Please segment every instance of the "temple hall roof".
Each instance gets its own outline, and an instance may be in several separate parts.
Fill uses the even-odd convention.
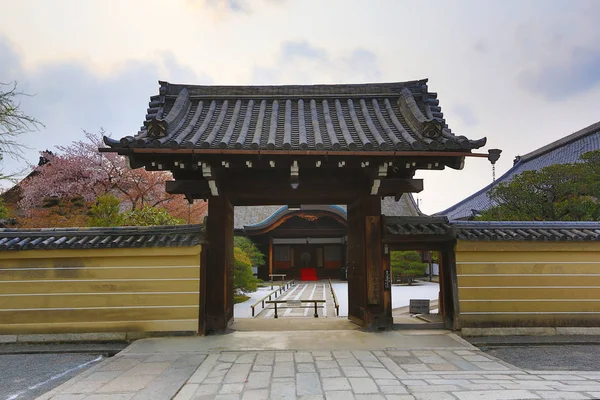
[[[287,210],[287,206],[236,206],[234,210],[234,229],[242,229],[247,226],[263,223],[278,214]],[[398,201],[390,197],[384,198],[381,202],[381,210],[383,215],[390,216],[417,216],[421,214],[412,194],[408,193],[401,196]],[[336,206],[345,214],[346,206]],[[331,207],[329,206],[313,206],[316,207]]]
[[[437,93],[429,92],[426,80],[404,82],[356,84],[264,86],[207,86],[172,84],[160,81],[159,94],[151,97],[144,124],[136,135],[116,140],[105,138],[105,144],[114,149],[141,148],[152,149],[296,150],[307,151],[428,151],[469,152],[485,145],[486,139],[470,140],[463,136],[454,135],[447,126],[437,98]]]
[[[516,175],[529,170],[539,170],[550,165],[572,163],[579,161],[580,156],[587,152],[600,149],[600,121],[583,129],[522,156],[516,157],[511,168],[494,182],[449,208],[434,214],[447,216],[449,220],[471,219],[477,213],[490,208],[495,205],[489,197],[488,194],[492,188],[501,183],[508,182]]]

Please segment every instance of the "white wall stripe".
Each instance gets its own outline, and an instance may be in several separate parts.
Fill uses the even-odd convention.
[[[599,286],[479,286],[473,287],[459,286],[459,290],[462,289],[558,289],[556,288],[565,289],[595,289],[600,288]]]
[[[135,322],[138,323],[150,323],[167,322],[171,323],[178,322],[197,322],[197,319],[173,319],[169,320],[136,320],[114,321],[82,321],[76,323],[83,323],[87,325],[92,324],[104,324],[127,323]],[[0,326],[26,326],[30,325],[35,326],[40,325],[39,321],[34,323],[20,323],[14,324],[10,323],[8,324],[4,323],[0,323]],[[46,324],[55,325],[67,325],[72,326],[75,322],[52,322]]]
[[[456,262],[456,265],[469,265],[490,264],[600,264],[600,261],[492,261],[486,260],[488,261],[482,261]]]
[[[567,312],[461,312],[460,315],[547,315],[558,314],[562,315],[569,314],[596,314],[600,315],[600,312],[585,312],[569,311]]]
[[[199,281],[199,278],[147,278],[142,279],[132,278],[126,278],[122,279],[72,279],[50,280],[41,279],[39,280],[4,280],[0,281],[0,284],[5,283],[5,284],[16,283],[50,283],[73,282],[123,282],[146,281]]]
[[[600,299],[475,299],[471,300],[458,300],[462,303],[463,302],[562,302],[600,302]]]
[[[554,273],[550,274],[544,273],[532,274],[528,273],[522,274],[488,274],[482,273],[484,274],[458,274],[457,277],[494,277],[498,276],[515,277],[528,277],[532,276],[539,277],[550,276],[554,277],[581,276],[600,276],[600,273],[596,274],[588,273],[583,273],[579,274],[575,273],[556,274]]]
[[[198,305],[170,305],[166,306],[121,306],[99,307],[80,307],[58,308],[38,308],[6,309],[0,309],[0,312],[27,311],[63,311],[86,310],[92,310],[115,309],[157,309],[180,308],[198,308]]]
[[[50,271],[55,270],[89,270],[120,269],[176,269],[180,268],[193,269],[199,269],[199,266],[182,265],[180,266],[117,266],[103,267],[99,266],[95,267],[88,267],[84,266],[80,267],[43,267],[21,268],[1,268],[0,266],[0,271],[33,271],[46,270]]]
[[[29,294],[25,293],[11,294],[0,294],[0,297],[18,297],[41,296],[75,296],[98,295],[139,295],[180,294],[193,294],[198,295],[198,291],[184,291],[180,292],[98,292],[76,293],[33,293]]]

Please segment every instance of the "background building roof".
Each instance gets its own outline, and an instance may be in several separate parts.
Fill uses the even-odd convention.
[[[106,138],[104,143],[113,148],[142,147],[146,148],[205,149],[368,151],[386,150],[401,151],[468,151],[484,146],[486,139],[473,141],[461,136],[455,136],[446,125],[436,93],[428,92],[427,79],[407,82],[364,84],[262,86],[212,86],[184,85],[160,82],[159,94],[151,97],[145,123],[137,135],[125,137],[118,141]]]
[[[434,214],[447,216],[449,220],[469,219],[473,217],[474,213],[488,209],[494,205],[488,195],[489,191],[498,184],[509,181],[516,175],[529,170],[539,170],[550,165],[571,163],[578,162],[581,155],[587,152],[600,149],[600,121],[581,130],[522,156],[516,157],[512,168],[511,168],[494,182],[449,208]]]
[[[282,212],[288,206],[236,206],[234,210],[234,229],[242,229],[246,226],[255,225],[273,218],[278,212]],[[393,216],[415,216],[422,215],[418,208],[413,196],[410,193],[402,195],[397,202],[393,198],[387,197],[381,201],[382,215]],[[335,206],[338,207],[345,212],[346,206]]]

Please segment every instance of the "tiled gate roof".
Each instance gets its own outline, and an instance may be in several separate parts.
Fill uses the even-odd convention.
[[[210,86],[184,85],[161,82],[159,94],[151,98],[144,125],[137,135],[125,137],[118,141],[105,138],[106,145],[114,148],[229,149],[264,150],[393,151],[468,151],[482,147],[487,140],[470,140],[463,136],[456,136],[447,128],[436,94],[428,91],[427,80],[405,82],[366,84],[260,86]]]

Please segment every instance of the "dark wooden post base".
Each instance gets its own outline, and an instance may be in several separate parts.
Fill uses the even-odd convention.
[[[383,253],[382,234],[381,202],[379,196],[362,196],[351,204],[348,204],[348,274],[349,318],[360,323],[369,330],[382,330],[391,329],[393,321],[391,315],[391,302],[386,301],[384,286],[385,268]]]
[[[207,261],[206,276],[200,278],[206,280],[205,329],[206,333],[224,332],[233,318],[233,248],[234,208],[227,197],[220,196],[210,198],[208,202],[208,214],[206,230],[206,236],[208,240],[206,259]]]

